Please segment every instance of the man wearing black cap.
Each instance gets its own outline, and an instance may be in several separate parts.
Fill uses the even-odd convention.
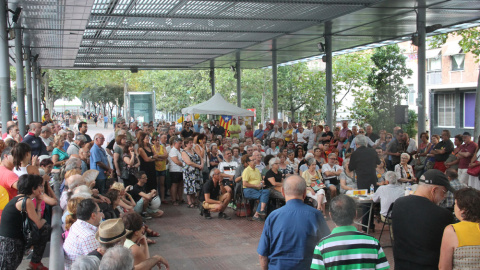
[[[412,195],[400,198],[395,201],[392,213],[392,226],[394,238],[394,246],[393,246],[395,265],[395,269],[399,270],[406,269],[411,270],[420,269],[424,270],[433,269],[438,269],[438,265],[440,254],[440,250],[443,232],[446,226],[453,223],[453,218],[452,213],[437,205],[445,198],[447,191],[455,192],[451,186],[446,176],[440,171],[435,169],[430,169],[420,179],[420,183],[414,195]]]
[[[471,135],[468,131],[463,133],[463,138],[464,144],[463,144],[459,147],[460,149],[458,153],[457,152],[457,157],[459,161],[458,166],[458,178],[461,183],[466,185],[468,182],[469,175],[467,173],[468,167],[471,161],[472,157],[475,152],[477,145],[476,143],[471,140]]]

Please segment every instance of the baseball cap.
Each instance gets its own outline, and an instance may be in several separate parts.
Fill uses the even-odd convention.
[[[446,189],[454,194],[455,190],[450,184],[448,179],[445,174],[440,171],[436,169],[430,169],[421,176],[419,180],[424,183],[427,184],[442,186],[446,188]]]
[[[469,132],[465,132],[464,131],[463,136],[470,136],[471,138],[471,134]]]

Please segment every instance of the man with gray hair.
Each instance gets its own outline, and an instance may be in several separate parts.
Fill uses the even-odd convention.
[[[446,226],[453,223],[453,216],[451,212],[437,205],[445,199],[447,191],[456,192],[451,186],[446,176],[440,170],[432,169],[424,173],[420,178],[420,183],[415,194],[403,197],[396,200],[391,214],[394,239],[393,249],[395,264],[395,268],[400,270],[405,269],[413,270],[418,269],[438,269],[443,232]]]
[[[399,197],[403,197],[405,194],[404,190],[402,186],[397,184],[397,175],[392,171],[388,171],[385,175],[385,179],[390,184],[384,185],[379,187],[373,196],[373,202],[381,202],[381,207],[380,212],[382,221],[385,222],[388,217],[387,216],[388,210],[391,204],[395,202]]]
[[[365,189],[369,190],[372,184],[376,188],[377,179],[376,168],[380,161],[379,157],[375,149],[367,147],[367,143],[368,139],[364,134],[358,134],[355,139],[357,143],[358,147],[352,154],[350,158],[350,162],[348,167],[350,171],[355,171],[358,180],[357,185],[358,189]],[[361,228],[365,231],[367,231],[366,225],[367,227],[369,215],[366,215],[370,208],[366,205],[362,204],[363,212],[362,224],[366,226]],[[370,221],[371,230],[374,230],[374,223]],[[373,215],[370,216],[372,217],[371,221],[373,221]]]
[[[297,175],[292,175],[285,179],[282,190],[282,193],[286,201],[286,205],[272,212],[266,219],[262,234],[257,251],[259,255],[260,263],[263,270],[270,269],[303,269],[309,269],[312,259],[314,249],[319,240],[328,235],[330,231],[321,212],[303,203],[306,196],[306,184],[304,179]]]
[[[130,270],[134,269],[134,260],[133,256],[131,252],[128,248],[121,246],[116,246],[107,250],[100,263],[99,270]]]
[[[85,136],[78,134],[80,135],[76,135],[74,142],[70,143],[70,145],[67,150],[67,154],[70,156],[74,154],[78,155],[79,154],[79,150],[84,146],[87,140]]]
[[[46,126],[43,126],[41,129],[40,138],[46,147],[49,156],[50,154],[50,157],[54,148],[53,145],[53,140],[49,137],[52,135],[52,131],[50,127]]]

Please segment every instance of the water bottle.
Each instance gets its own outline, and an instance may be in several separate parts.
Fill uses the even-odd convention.
[[[370,189],[370,195],[373,195],[374,193],[374,186],[375,185],[371,184]]]
[[[408,181],[405,194],[406,196],[410,195],[412,190],[411,183],[409,182]]]

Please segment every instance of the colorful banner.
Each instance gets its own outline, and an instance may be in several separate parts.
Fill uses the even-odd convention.
[[[220,126],[224,127],[225,131],[225,135],[226,137],[230,137],[228,130],[229,125],[232,123],[232,116],[222,115],[221,115],[219,119]]]

